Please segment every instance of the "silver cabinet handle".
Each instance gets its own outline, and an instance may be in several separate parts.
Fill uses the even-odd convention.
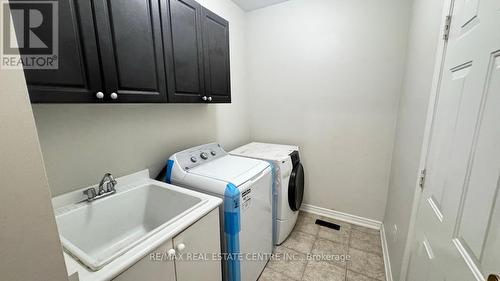
[[[212,97],[210,97],[212,96],[208,97],[208,101],[212,101]]]
[[[99,99],[103,99],[104,97],[104,93],[99,91],[99,92],[96,93],[96,97]]]
[[[203,101],[207,101],[207,96],[203,96],[202,99]]]
[[[113,92],[114,93],[111,93],[110,97],[112,98],[110,99],[116,100],[118,97],[117,93]]]

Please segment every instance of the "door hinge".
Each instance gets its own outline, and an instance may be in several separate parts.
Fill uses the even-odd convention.
[[[453,16],[450,15],[446,16],[445,25],[444,27],[443,40],[448,41],[451,27],[451,21],[452,17]]]
[[[419,181],[419,185],[421,189],[424,189],[425,182],[426,176],[426,169],[422,169],[420,172]]]

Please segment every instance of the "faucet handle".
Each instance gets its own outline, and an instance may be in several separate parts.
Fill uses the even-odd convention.
[[[93,200],[96,196],[96,190],[93,188],[89,188],[85,190],[84,189],[83,193],[86,197],[87,195],[87,201],[89,201],[89,202]]]

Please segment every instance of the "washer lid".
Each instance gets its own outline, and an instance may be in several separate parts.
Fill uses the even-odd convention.
[[[281,161],[286,160],[293,151],[298,151],[298,146],[285,145],[253,142],[246,145],[240,147],[230,152],[230,154],[263,159]]]
[[[269,167],[269,163],[259,160],[229,155],[227,155],[217,159],[198,166],[186,172],[226,182],[230,182],[237,186],[249,180],[262,171]]]

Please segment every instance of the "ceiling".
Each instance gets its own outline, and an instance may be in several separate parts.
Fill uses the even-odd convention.
[[[231,0],[244,10],[246,11],[250,11],[261,8],[287,1],[289,0]]]

